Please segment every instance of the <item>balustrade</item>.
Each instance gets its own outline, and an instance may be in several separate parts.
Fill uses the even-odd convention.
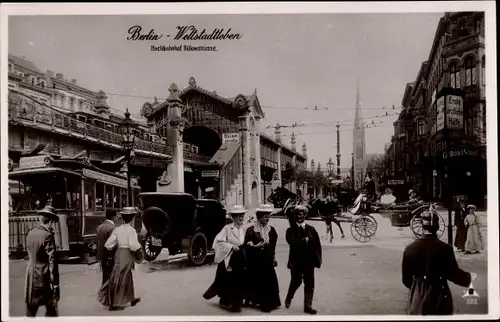
[[[120,134],[87,123],[70,117],[64,114],[27,97],[19,93],[9,91],[8,100],[8,112],[9,121],[13,122],[30,123],[30,125],[44,129],[48,126],[53,129],[58,129],[68,131],[68,133],[77,133],[89,138],[93,138],[104,142],[121,145],[122,139]],[[160,143],[150,142],[136,138],[136,148],[140,150],[150,151],[162,154],[172,155],[173,151],[172,147]]]

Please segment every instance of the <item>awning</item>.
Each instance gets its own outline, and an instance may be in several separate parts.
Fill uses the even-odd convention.
[[[223,165],[227,165],[238,151],[240,144],[238,143],[226,143],[221,145],[221,146],[217,151],[214,156],[210,159],[210,163],[216,163],[220,165],[225,164]]]

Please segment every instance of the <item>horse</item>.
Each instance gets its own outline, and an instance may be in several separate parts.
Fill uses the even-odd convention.
[[[268,198],[267,200],[273,204],[275,208],[283,208],[285,204],[285,202],[289,199],[296,200],[300,199],[297,194],[296,194],[285,188],[281,187],[277,187],[277,188],[273,190],[271,194]]]
[[[335,215],[341,213],[341,208],[340,204],[338,200],[330,199],[324,200],[318,199],[314,199],[310,201],[308,206],[309,210],[309,216],[318,216],[322,218],[325,222],[326,226],[326,233],[329,237],[330,242],[332,242],[333,236],[332,221],[339,227],[343,239],[345,236],[343,230],[339,221],[335,217]]]

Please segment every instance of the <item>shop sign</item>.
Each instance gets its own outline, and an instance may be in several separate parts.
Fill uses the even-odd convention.
[[[42,155],[40,156],[24,157],[20,158],[19,167],[19,169],[32,169],[36,168],[45,167],[50,163],[50,157],[46,155]]]
[[[466,148],[462,148],[464,149],[456,149],[448,151],[443,152],[442,154],[442,158],[444,159],[462,156],[473,156],[477,153]]]
[[[222,143],[224,144],[227,143],[240,143],[240,134],[238,133],[223,133]]]
[[[218,178],[219,176],[219,170],[205,170],[201,172],[201,177],[206,178]]]
[[[389,180],[387,181],[388,185],[400,185],[404,184],[404,180]]]

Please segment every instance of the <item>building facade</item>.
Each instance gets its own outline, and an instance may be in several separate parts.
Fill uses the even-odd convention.
[[[393,149],[395,174],[405,180],[406,187],[416,189],[424,199],[443,201],[453,195],[467,195],[470,201],[480,205],[485,203],[487,181],[486,172],[486,131],[484,13],[480,12],[445,13],[439,22],[428,60],[422,64],[415,82],[406,85],[403,101],[403,110],[394,124]]]
[[[193,77],[189,81],[189,85],[182,90],[174,89],[173,101],[160,102],[156,99],[143,105],[141,112],[143,118],[133,119],[137,124],[135,145],[131,168],[127,170],[119,126],[124,117],[112,112],[113,108],[108,105],[106,93],[102,90],[95,92],[80,86],[74,79],[69,81],[61,74],[48,71],[43,73],[29,60],[9,54],[9,97],[8,101],[9,119],[9,169],[15,169],[22,155],[53,154],[76,159],[84,159],[108,171],[125,173],[130,170],[133,185],[140,187],[144,193],[168,189],[178,192],[187,192],[201,198],[204,188],[212,186],[217,188],[219,196],[229,206],[236,203],[243,203],[248,207],[255,207],[266,201],[272,189],[282,185],[284,178],[288,188],[295,191],[297,185],[286,178],[288,166],[305,167],[307,159],[305,143],[301,154],[296,151],[296,140],[293,136],[289,145],[282,143],[279,134],[274,139],[259,132],[264,115],[255,90],[252,94],[226,98],[198,86]],[[171,122],[170,106],[178,106],[179,116],[185,124],[180,135],[169,134],[166,124]],[[182,162],[175,162],[175,156],[182,156]],[[179,168],[172,168],[172,164]]]

